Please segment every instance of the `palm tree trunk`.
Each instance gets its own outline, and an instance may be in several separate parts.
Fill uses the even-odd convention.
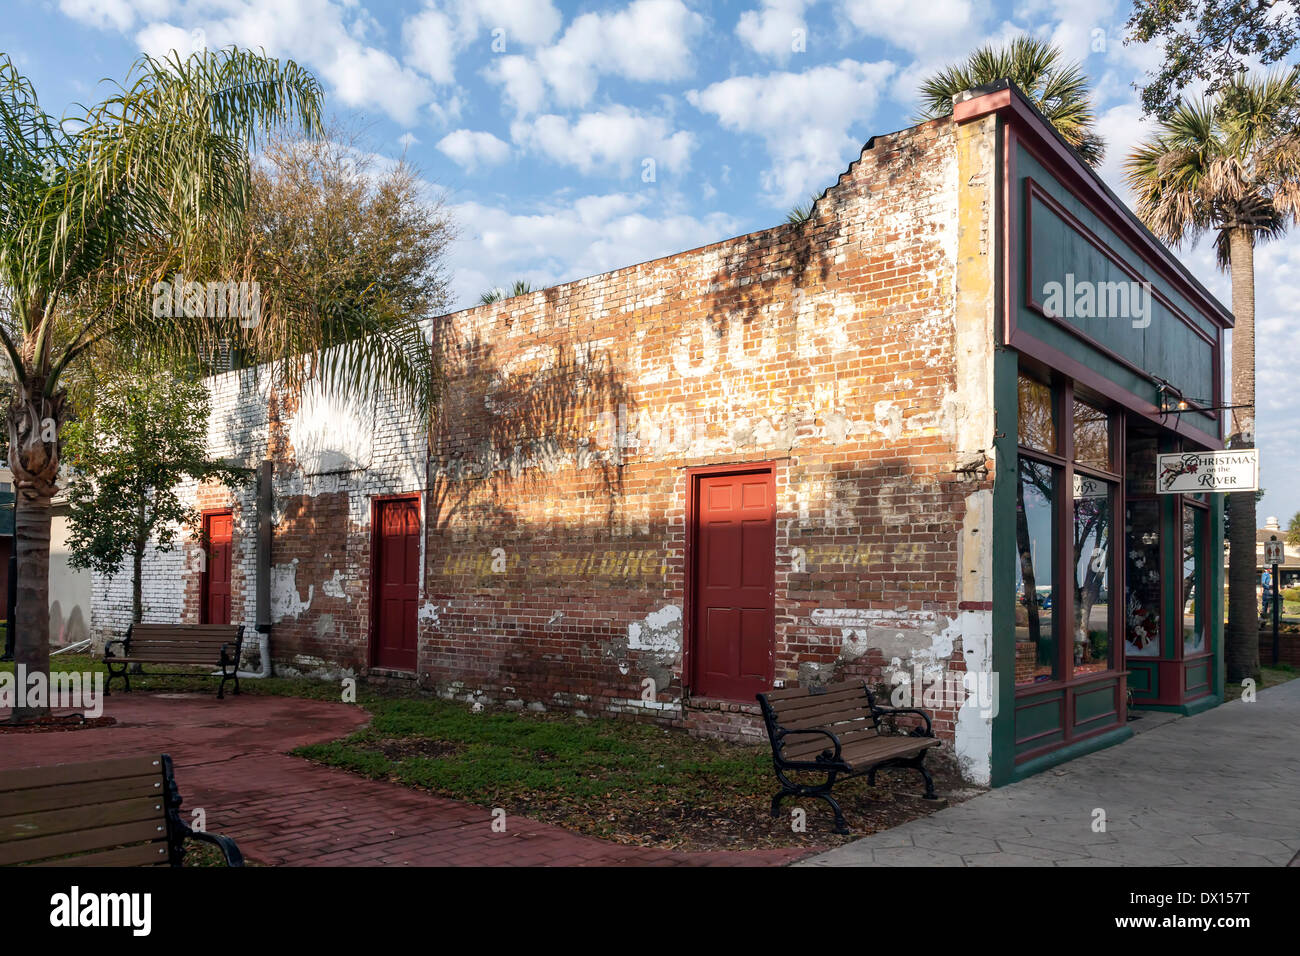
[[[1259,679],[1259,612],[1256,600],[1256,501],[1254,492],[1239,492],[1227,495],[1230,552],[1228,625],[1225,634],[1225,675],[1227,680],[1236,683],[1248,678]],[[1229,448],[1238,449],[1255,448],[1255,315],[1253,261],[1253,237],[1247,229],[1235,228],[1229,233],[1229,245],[1232,305],[1235,323],[1232,335],[1231,379],[1233,405],[1240,406],[1232,411],[1233,428],[1228,440]]]
[[[28,676],[37,673],[49,676],[49,558],[52,496],[57,492],[59,432],[66,397],[61,391],[52,396],[44,394],[45,378],[29,372],[28,379],[17,384],[7,415],[9,438],[9,462],[18,501],[14,538],[19,582],[15,615],[15,663],[24,665]],[[49,713],[48,699],[40,706],[15,707],[13,719],[16,723],[40,718]]]
[[[26,674],[49,674],[49,600],[48,593],[50,530],[51,526],[50,497],[22,488],[22,500],[17,510],[15,533],[19,586],[16,604],[16,626],[14,652],[15,666],[25,666]],[[16,707],[13,714],[14,721],[20,722],[39,718],[49,714],[48,699],[45,706],[35,707],[30,706]]]

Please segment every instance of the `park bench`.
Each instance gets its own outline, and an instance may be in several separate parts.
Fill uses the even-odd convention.
[[[174,779],[170,756],[160,754],[5,771],[0,777],[0,865],[97,866],[182,865],[187,838],[216,845],[228,866],[244,866],[242,855],[232,839],[190,828],[180,817],[181,798]]]
[[[826,801],[834,812],[836,833],[849,833],[842,811],[830,792],[836,781],[866,775],[871,786],[878,770],[901,767],[919,770],[925,782],[925,799],[937,799],[931,775],[923,763],[928,750],[941,744],[934,736],[929,716],[919,709],[880,707],[864,681],[848,681],[817,688],[783,689],[757,695],[771,743],[776,776],[782,788],[772,799],[771,815],[777,817],[782,799],[793,796],[812,796]],[[790,778],[790,774],[826,775],[824,781],[806,784]],[[900,727],[896,720],[901,716],[917,721],[913,727]]]
[[[105,687],[105,694],[110,694],[112,681],[120,676],[127,692],[131,691],[127,668],[134,664],[150,664],[206,666],[220,668],[220,681],[217,698],[224,698],[224,685],[229,680],[234,680],[234,694],[239,694],[238,666],[241,653],[244,627],[240,625],[135,624],[130,625],[125,639],[107,641],[104,661],[109,674]],[[113,652],[113,645],[120,645],[122,653]]]

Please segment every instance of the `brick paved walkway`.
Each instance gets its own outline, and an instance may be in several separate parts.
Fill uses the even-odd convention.
[[[525,818],[527,807],[507,808],[506,833],[492,832],[490,810],[375,781],[285,755],[295,747],[339,738],[365,724],[369,715],[359,707],[338,703],[247,695],[217,701],[213,695],[136,693],[108,698],[104,712],[118,720],[115,726],[80,731],[0,735],[0,770],[152,752],[172,755],[185,809],[204,808],[207,830],[234,837],[249,860],[275,865],[548,865],[723,866],[780,865],[807,854],[803,849],[685,853],[630,847],[598,840]]]

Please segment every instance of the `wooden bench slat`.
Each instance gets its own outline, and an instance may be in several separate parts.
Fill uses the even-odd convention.
[[[867,699],[864,687],[860,686],[828,692],[824,694],[808,695],[798,699],[787,699],[773,704],[773,710],[780,717],[793,716],[812,707],[822,707],[834,703],[851,706],[861,703],[861,706],[867,706]]]
[[[163,841],[135,845],[59,858],[39,861],[28,865],[38,867],[122,867],[169,865],[170,860],[167,843]]]
[[[95,780],[19,790],[0,790],[0,818],[16,815],[21,812],[34,813],[56,809],[80,806],[113,800],[162,794],[162,776],[156,768],[150,775],[106,780]]]
[[[159,648],[166,649],[173,648],[207,652],[219,652],[222,646],[234,642],[219,639],[190,641],[185,640],[133,639],[129,645],[133,653],[138,648]]]
[[[178,845],[193,833],[174,811],[181,806],[168,755],[164,754],[19,769],[0,774],[0,865],[105,866],[154,865],[171,862],[171,846]],[[244,865],[232,841],[220,843],[228,864]]]
[[[810,696],[824,696],[824,694],[810,695],[811,687],[804,686],[778,689],[765,693],[765,697],[772,703],[793,698],[798,699]],[[828,694],[848,689],[862,690],[863,685],[860,680],[850,680],[831,683],[823,686],[824,693]]]
[[[847,709],[837,705],[829,705],[825,708],[803,711],[793,718],[778,718],[780,725],[787,729],[800,729],[823,726],[829,727],[838,723],[870,719],[870,712],[864,704],[862,707]]]
[[[786,759],[795,760],[810,759],[825,750],[834,751],[834,743],[828,738],[820,734],[807,736],[787,737],[783,752]],[[862,726],[843,731],[828,728],[839,738],[843,748],[862,739],[879,735],[873,724],[867,723]]]
[[[918,753],[931,747],[939,745],[939,741],[933,738],[891,737],[881,737],[871,740],[860,741],[843,748],[840,758],[851,767],[877,763],[884,760]]]
[[[10,865],[21,862],[30,862],[146,841],[166,839],[166,827],[162,815],[155,820],[118,824],[94,830],[58,834],[30,839],[0,842],[0,865]]]
[[[81,832],[105,826],[153,819],[162,820],[164,815],[164,802],[162,794],[37,812],[24,812],[0,819],[0,844],[63,833]]]
[[[66,763],[47,766],[23,768],[7,771],[0,778],[0,792],[6,792],[76,783],[127,778],[152,774],[162,775],[162,762],[158,755],[117,758],[79,763]]]

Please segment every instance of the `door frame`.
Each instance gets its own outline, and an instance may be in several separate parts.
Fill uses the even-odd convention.
[[[772,494],[774,551],[773,555],[774,579],[776,567],[778,509],[775,494],[776,463],[773,459],[759,461],[692,467],[686,468],[685,549],[683,599],[683,643],[681,680],[684,700],[694,695],[695,675],[696,614],[698,555],[698,500],[701,478],[766,473]],[[774,613],[773,632],[773,671],[775,667],[775,617]],[[772,605],[776,606],[775,581]]]
[[[420,569],[419,594],[424,595],[425,575],[425,519],[422,493],[418,491],[371,496],[371,520],[368,600],[369,604],[366,659],[369,667],[376,667],[377,645],[377,635],[379,616],[379,603],[375,598],[379,567],[379,541],[381,533],[380,514],[385,504],[403,501],[410,501],[416,504],[420,538]],[[412,672],[418,671],[418,615],[417,611],[417,663]]]
[[[203,564],[200,574],[200,595],[199,624],[210,623],[204,619],[208,617],[208,605],[210,574],[210,541],[208,537],[211,518],[215,516],[228,516],[231,520],[230,534],[231,568],[230,615],[233,620],[233,598],[234,594],[233,583],[233,543],[235,526],[233,518],[233,508],[229,506],[205,509],[200,512],[200,541]]]

